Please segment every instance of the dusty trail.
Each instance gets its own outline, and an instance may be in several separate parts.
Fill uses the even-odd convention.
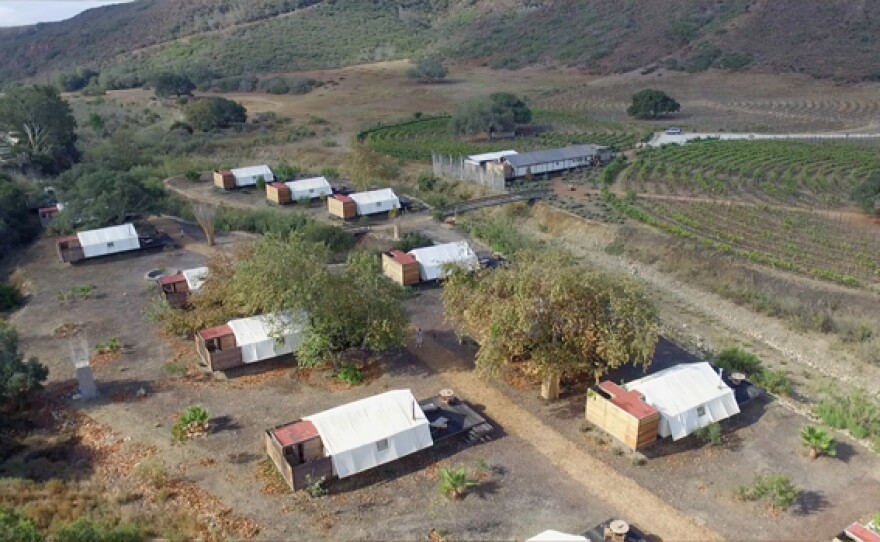
[[[471,402],[484,405],[491,418],[508,432],[528,442],[549,461],[579,483],[596,498],[608,504],[619,512],[619,516],[666,540],[682,541],[689,540],[710,541],[723,539],[720,535],[707,527],[699,524],[632,480],[618,473],[594,457],[580,449],[571,441],[545,424],[541,420],[482,381],[471,370],[460,368],[461,360],[455,354],[430,337],[426,337],[421,348],[410,348],[411,353],[432,369],[442,374],[444,380]],[[429,329],[430,322],[421,323],[416,315],[412,324]]]

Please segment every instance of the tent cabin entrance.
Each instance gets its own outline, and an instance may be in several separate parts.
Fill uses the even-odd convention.
[[[320,437],[315,427],[310,421],[302,420],[290,424],[282,425],[266,431],[265,440],[267,452],[281,475],[293,490],[303,489],[312,483],[322,478],[326,479],[334,475],[331,458],[325,455],[325,451]]]
[[[188,304],[188,295],[190,291],[189,287],[183,273],[178,273],[174,275],[162,277],[157,281],[168,304],[175,308],[185,308]]]
[[[79,238],[75,235],[60,238],[56,240],[56,245],[61,262],[72,263],[83,260],[85,257]]]
[[[231,328],[228,324],[218,326],[199,331],[196,335],[197,352],[204,363],[213,371],[229,369],[243,365],[241,349],[237,345],[235,337]]]

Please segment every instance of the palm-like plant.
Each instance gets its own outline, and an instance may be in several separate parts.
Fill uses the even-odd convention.
[[[457,500],[463,497],[467,488],[478,485],[478,481],[469,478],[467,471],[464,467],[456,468],[449,468],[443,467],[439,469],[440,479],[439,490],[452,500]]]
[[[814,459],[821,455],[824,455],[832,457],[836,456],[836,441],[829,433],[817,427],[808,425],[803,427],[801,433],[801,440],[803,445],[809,449],[809,458]]]

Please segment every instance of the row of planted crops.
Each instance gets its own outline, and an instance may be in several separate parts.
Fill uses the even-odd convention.
[[[625,187],[638,189],[649,183],[664,185],[669,191],[735,196],[749,195],[771,200],[795,201],[833,205],[848,202],[851,189],[873,172],[880,170],[880,157],[869,148],[839,143],[816,144],[790,141],[745,140],[727,141],[711,140],[643,150],[621,177]]]
[[[441,116],[413,119],[390,125],[376,127],[359,133],[359,139],[375,150],[404,160],[431,160],[432,153],[459,156],[503,150],[513,147],[520,152],[580,144],[596,144],[609,146],[616,150],[623,150],[633,147],[640,137],[638,133],[623,126],[593,121],[579,115],[539,110],[534,113],[533,123],[537,133],[531,136],[520,137],[515,140],[477,141],[456,135],[450,130],[450,116]]]
[[[880,280],[880,238],[872,231],[860,225],[851,224],[843,213],[837,218],[808,211],[785,210],[777,207],[726,202],[705,202],[656,200],[641,198],[631,203],[612,197],[612,203],[625,214],[675,236],[697,242],[710,249],[744,258],[750,261],[853,286]]]

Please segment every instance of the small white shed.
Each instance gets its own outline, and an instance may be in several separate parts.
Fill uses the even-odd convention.
[[[429,447],[433,444],[428,420],[410,390],[393,390],[333,408],[317,414],[303,418],[313,424],[321,438],[325,455],[331,458],[336,476],[343,478],[358,473]]]
[[[357,215],[361,216],[387,212],[401,207],[400,202],[393,190],[389,188],[370,191],[355,193],[349,195],[350,199],[355,202],[357,210]]]
[[[458,265],[472,271],[479,268],[479,259],[466,241],[460,241],[415,249],[409,252],[416,260],[419,266],[420,280],[425,281],[435,280],[445,276],[445,265]]]
[[[242,363],[251,363],[292,353],[302,341],[306,320],[304,313],[294,314],[285,313],[273,315],[262,315],[229,321],[228,325],[234,336],[236,346],[241,350]]]
[[[626,384],[625,389],[639,391],[644,397],[645,402],[658,410],[661,416],[658,433],[662,437],[672,436],[674,441],[685,437],[698,429],[730,417],[740,412],[732,389],[724,383],[720,375],[706,362],[680,364]]]
[[[526,542],[590,542],[590,539],[584,536],[569,534],[553,530],[546,530],[533,537],[526,540]]]
[[[133,224],[124,224],[105,228],[78,232],[77,237],[83,253],[83,257],[89,258],[140,249],[140,244],[137,232]]]
[[[284,184],[289,188],[291,201],[295,202],[304,199],[309,199],[318,198],[324,196],[329,196],[333,193],[331,185],[325,177],[316,177],[287,182]]]
[[[235,187],[254,186],[258,180],[261,176],[266,183],[274,182],[275,178],[273,173],[267,165],[256,165],[247,167],[234,169],[230,170],[235,180]]]
[[[182,270],[181,272],[186,282],[190,292],[196,292],[201,289],[208,276],[209,268],[205,266],[195,268]]]

